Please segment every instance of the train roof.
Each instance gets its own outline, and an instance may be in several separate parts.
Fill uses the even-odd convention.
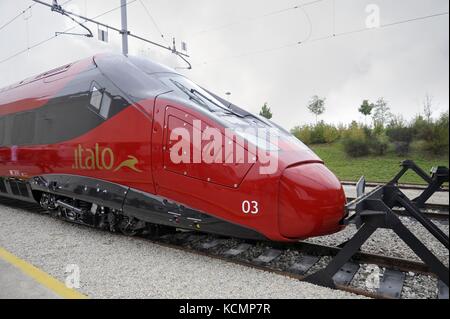
[[[1,93],[41,80],[67,72],[75,65],[82,62],[86,63],[89,60],[101,69],[102,61],[106,60],[115,64],[131,64],[138,69],[148,74],[167,73],[173,73],[178,74],[175,70],[146,58],[134,56],[126,56],[119,54],[99,54],[74,62],[66,64],[48,71],[43,72],[2,88],[0,88],[0,93]]]
[[[94,64],[93,56],[85,59],[70,63],[64,65],[42,73],[27,78],[21,81],[7,86],[0,89],[0,93],[2,93],[22,86],[41,80],[68,72],[76,65],[80,63],[86,63],[90,61]]]
[[[167,73],[179,73],[175,71],[175,70],[164,65],[153,61],[151,59],[135,56],[130,56],[126,57],[122,55],[111,55],[110,58],[115,58],[119,60],[124,60],[124,63],[127,59],[129,61],[142,71],[148,74]]]

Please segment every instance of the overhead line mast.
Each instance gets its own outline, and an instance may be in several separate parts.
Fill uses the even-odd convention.
[[[83,24],[89,22],[95,24],[100,27],[115,31],[122,35],[122,50],[124,55],[128,55],[128,37],[131,37],[137,39],[165,50],[171,51],[171,52],[179,57],[188,64],[188,69],[192,68],[190,62],[185,58],[189,58],[189,55],[179,51],[174,47],[167,46],[147,39],[137,35],[133,34],[128,30],[127,19],[127,0],[121,0],[121,8],[122,28],[120,29],[100,22],[66,10],[62,8],[62,6],[58,5],[57,0],[53,0],[53,4],[50,4],[43,1],[37,0],[31,0],[42,5],[49,7],[53,11],[61,14],[65,16],[69,16],[71,18],[75,17],[84,20],[84,23],[76,22],[86,29],[88,28]]]
[[[127,56],[128,54],[128,31],[127,12],[127,0],[121,0],[121,12],[122,32],[122,50],[124,55]]]

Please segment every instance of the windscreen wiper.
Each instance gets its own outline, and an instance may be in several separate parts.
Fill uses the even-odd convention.
[[[206,108],[210,111],[212,111],[212,110],[204,101],[199,98],[194,94],[192,94],[190,90],[180,83],[176,81],[172,80],[171,80],[174,85],[176,86],[184,93],[189,97],[189,99],[194,101],[201,106]]]
[[[209,98],[199,91],[195,89],[191,89],[190,91],[192,94],[199,95],[211,103],[215,105],[221,109],[229,113],[237,116],[243,118],[243,116],[233,111],[229,108],[223,107],[225,106],[220,105]]]

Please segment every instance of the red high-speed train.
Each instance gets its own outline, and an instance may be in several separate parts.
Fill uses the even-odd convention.
[[[145,59],[118,55],[101,55],[61,67],[0,90],[0,196],[39,203],[55,216],[74,222],[132,235],[144,230],[156,231],[170,228],[185,229],[250,239],[265,239],[284,242],[328,234],[341,230],[345,212],[345,196],[340,182],[314,153],[290,134],[266,119],[253,115],[195,84],[175,71]],[[224,145],[243,148],[245,157],[254,161],[175,163],[170,156],[174,142],[170,137],[180,127],[194,134],[214,127],[220,132]],[[263,148],[252,134],[241,134],[241,138],[229,138],[226,129],[238,131],[249,127],[276,130],[278,139],[276,149],[265,148],[268,157],[276,151],[276,172],[261,173],[262,163],[257,151]]]

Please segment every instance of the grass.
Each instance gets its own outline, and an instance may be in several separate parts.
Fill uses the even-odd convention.
[[[311,147],[316,153],[337,176],[341,181],[357,181],[363,174],[368,182],[388,182],[400,171],[400,164],[403,160],[408,159],[415,161],[419,166],[428,173],[433,166],[449,166],[449,156],[448,155],[438,157],[429,155],[425,155],[420,152],[412,150],[411,154],[404,158],[398,156],[392,152],[382,156],[372,156],[357,158],[352,158],[346,155],[340,143],[325,145],[313,145]],[[424,184],[423,180],[413,173],[407,173],[399,182],[409,184]]]

